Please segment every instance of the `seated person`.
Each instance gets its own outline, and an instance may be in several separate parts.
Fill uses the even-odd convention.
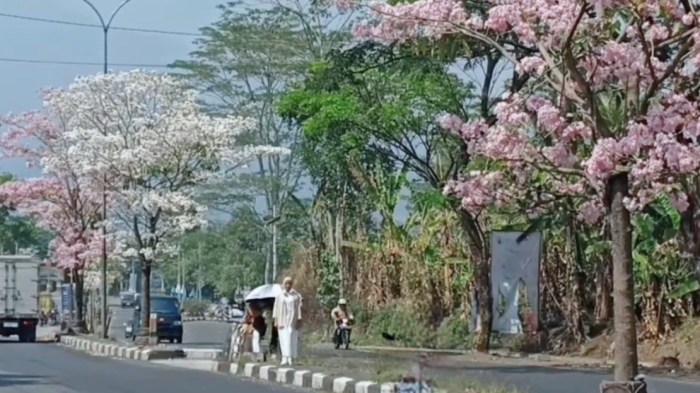
[[[246,332],[251,336],[252,344],[252,353],[261,353],[260,342],[261,338],[265,335],[267,327],[262,310],[254,305],[252,304],[247,307],[247,313],[245,322],[249,327]]]

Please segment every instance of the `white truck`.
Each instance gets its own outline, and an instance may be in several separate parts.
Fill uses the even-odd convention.
[[[39,267],[42,263],[37,257],[26,255],[0,255],[0,301],[2,305],[0,312],[0,335],[6,337],[17,335],[20,342],[36,342],[36,330],[38,323]]]

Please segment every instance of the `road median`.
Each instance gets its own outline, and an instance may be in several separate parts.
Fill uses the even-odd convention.
[[[397,384],[390,382],[381,383],[377,382],[336,375],[336,370],[330,370],[326,372],[318,372],[310,369],[295,367],[279,367],[275,365],[250,362],[232,363],[211,359],[187,359],[187,349],[174,349],[124,346],[117,343],[101,341],[91,337],[79,336],[60,336],[60,342],[64,345],[82,351],[99,355],[142,361],[148,361],[155,364],[212,372],[223,373],[284,385],[335,393],[394,393]]]
[[[128,359],[135,360],[145,360],[143,361],[182,358],[187,357],[183,349],[126,346],[115,343],[100,341],[93,338],[82,336],[60,336],[60,342],[65,345],[75,349],[99,355]]]

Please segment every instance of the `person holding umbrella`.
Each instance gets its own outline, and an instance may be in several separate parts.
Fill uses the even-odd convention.
[[[298,355],[298,333],[301,326],[302,318],[301,310],[302,298],[300,294],[293,288],[294,282],[291,277],[286,277],[283,281],[283,292],[276,297],[273,309],[273,321],[278,331],[280,348],[282,357],[281,364],[291,366],[293,361]]]

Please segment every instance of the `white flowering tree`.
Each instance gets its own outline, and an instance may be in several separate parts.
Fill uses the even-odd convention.
[[[154,72],[132,71],[80,78],[66,89],[53,91],[45,97],[52,106],[63,113],[71,155],[79,165],[81,175],[93,179],[93,184],[107,192],[108,218],[105,223],[118,245],[118,255],[127,258],[139,258],[142,264],[144,301],[142,312],[144,326],[148,326],[150,310],[150,274],[155,263],[173,256],[178,248],[175,239],[182,233],[206,224],[206,208],[194,199],[196,191],[260,154],[285,154],[286,150],[272,147],[249,147],[242,150],[236,147],[236,138],[256,124],[253,120],[237,117],[212,117],[202,112],[197,104],[197,93],[188,89],[175,77]]]

